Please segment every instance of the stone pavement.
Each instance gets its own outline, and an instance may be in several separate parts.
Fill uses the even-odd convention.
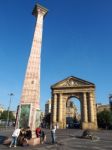
[[[46,144],[45,144],[34,146],[21,147],[19,146],[15,148],[10,148],[11,149],[22,150],[26,149],[24,150],[112,150],[112,130],[106,130],[92,131],[93,135],[94,135],[100,138],[96,140],[84,139],[78,137],[81,136],[83,131],[78,129],[69,129],[57,130],[56,133],[57,139],[57,143],[53,145],[51,142],[50,130],[46,129],[45,130],[47,137],[47,139]],[[11,133],[14,132],[10,130],[8,131],[0,131],[0,136],[3,135],[7,136],[11,136]],[[0,150],[9,150],[9,148],[10,147],[0,144]]]

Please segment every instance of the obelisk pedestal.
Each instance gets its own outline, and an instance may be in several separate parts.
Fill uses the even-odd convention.
[[[39,4],[35,5],[32,15],[33,14],[36,18],[36,22],[34,34],[31,50],[30,55],[28,62],[25,78],[23,86],[22,94],[20,104],[20,106],[18,120],[17,122],[19,127],[21,127],[25,128],[29,125],[31,129],[33,134],[31,135],[33,136],[32,139],[33,145],[37,144],[35,137],[36,137],[35,132],[36,127],[38,127],[40,123],[40,69],[41,51],[42,39],[43,21],[44,17],[46,14],[48,10],[40,5]]]

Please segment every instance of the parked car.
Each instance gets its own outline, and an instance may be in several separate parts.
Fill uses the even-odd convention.
[[[81,123],[78,122],[74,123],[74,128],[80,129],[78,128],[80,128],[80,124]]]

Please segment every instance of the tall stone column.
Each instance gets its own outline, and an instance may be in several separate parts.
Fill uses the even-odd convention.
[[[93,101],[94,99],[93,103],[94,115],[94,120],[96,123],[97,126],[97,115],[96,104],[95,97],[95,93],[93,93]]]
[[[67,98],[69,97],[62,95],[62,107],[63,111],[62,118],[62,128],[66,128],[66,106]]]
[[[94,122],[94,99],[92,91],[89,95],[90,101],[89,100],[90,112],[89,111],[90,118],[90,122]]]
[[[62,117],[63,113],[63,106],[62,99],[63,101],[62,96],[62,94],[60,94],[59,97],[59,124],[61,129],[62,127],[62,121],[63,121],[62,119],[63,115]]]
[[[28,62],[26,73],[23,86],[22,94],[20,104],[20,109],[18,122],[18,126],[24,127],[29,126],[30,126],[31,130],[35,132],[35,128],[39,125],[40,117],[40,70],[41,50],[42,40],[43,22],[44,16],[46,15],[47,11],[47,9],[38,4],[35,6],[32,14],[36,17],[36,21],[34,35],[33,39],[32,44],[31,50]]]
[[[57,94],[54,94],[53,105],[53,123],[54,125],[57,121]]]
[[[88,122],[88,117],[87,104],[87,97],[86,93],[83,93],[83,110],[84,116],[83,120],[84,122]]]

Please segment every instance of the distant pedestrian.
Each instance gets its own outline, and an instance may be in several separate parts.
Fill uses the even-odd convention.
[[[43,144],[44,143],[46,139],[44,138],[46,137],[45,133],[41,128],[40,135],[40,143]]]
[[[18,128],[16,129],[15,129],[12,135],[12,139],[11,143],[9,147],[13,147],[12,146],[16,147],[17,143],[17,139],[20,133],[20,129]]]
[[[66,128],[68,129],[68,124],[66,124]]]
[[[55,142],[56,136],[55,135],[56,129],[54,125],[51,130],[51,132],[52,144],[56,143]]]

